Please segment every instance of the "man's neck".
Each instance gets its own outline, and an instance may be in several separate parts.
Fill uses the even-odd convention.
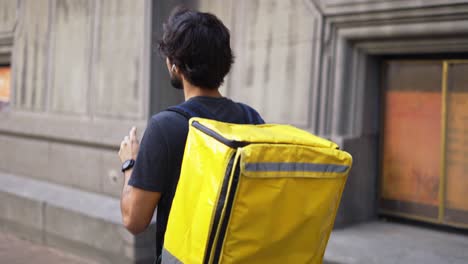
[[[222,96],[218,89],[204,89],[202,88],[191,84],[185,80],[183,80],[184,90],[184,96],[186,101],[193,97],[199,96],[214,97],[222,97]]]

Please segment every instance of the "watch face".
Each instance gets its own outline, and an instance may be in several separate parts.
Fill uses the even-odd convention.
[[[133,167],[135,161],[132,159],[128,160],[126,160],[122,165],[122,172],[123,172]]]

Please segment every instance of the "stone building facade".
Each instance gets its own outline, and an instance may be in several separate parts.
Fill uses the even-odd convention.
[[[386,60],[400,56],[430,57],[445,54],[451,58],[463,57],[468,50],[468,0],[376,0],[200,0],[196,1],[106,0],[0,0],[0,64],[11,68],[11,86],[9,107],[0,111],[0,225],[2,229],[15,232],[35,241],[92,257],[104,263],[148,262],[153,256],[154,228],[135,238],[121,226],[119,199],[122,183],[117,156],[118,145],[131,126],[135,125],[143,132],[147,120],[152,114],[182,100],[182,95],[169,87],[167,69],[155,50],[155,44],[161,35],[161,25],[173,6],[183,2],[219,16],[231,30],[236,62],[222,89],[223,95],[248,103],[257,108],[268,122],[289,123],[333,140],[354,156],[354,167],[347,183],[336,225],[343,226],[377,217],[379,208],[382,128],[382,65]]]

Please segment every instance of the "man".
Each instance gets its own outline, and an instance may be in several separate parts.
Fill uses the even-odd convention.
[[[171,111],[163,111],[153,116],[150,120],[140,145],[137,138],[136,129],[132,128],[129,135],[125,137],[121,144],[119,154],[125,176],[124,186],[121,199],[121,208],[124,226],[133,234],[137,234],[145,230],[151,220],[156,206],[158,210],[157,218],[156,253],[160,257],[169,213],[179,177],[186,139],[188,132],[188,118],[179,113]],[[172,86],[177,89],[183,89],[186,102],[200,105],[219,121],[242,124],[249,123],[242,106],[222,96],[218,89],[229,71],[233,62],[233,57],[230,45],[230,35],[228,30],[218,18],[211,14],[191,11],[177,7],[173,12],[165,25],[163,38],[159,46],[161,52],[166,58],[166,63],[171,79]]]

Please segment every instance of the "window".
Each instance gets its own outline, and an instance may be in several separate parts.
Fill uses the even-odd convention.
[[[10,102],[10,96],[11,92],[10,79],[11,73],[10,66],[1,66],[0,64],[0,111],[4,110],[9,106]]]

